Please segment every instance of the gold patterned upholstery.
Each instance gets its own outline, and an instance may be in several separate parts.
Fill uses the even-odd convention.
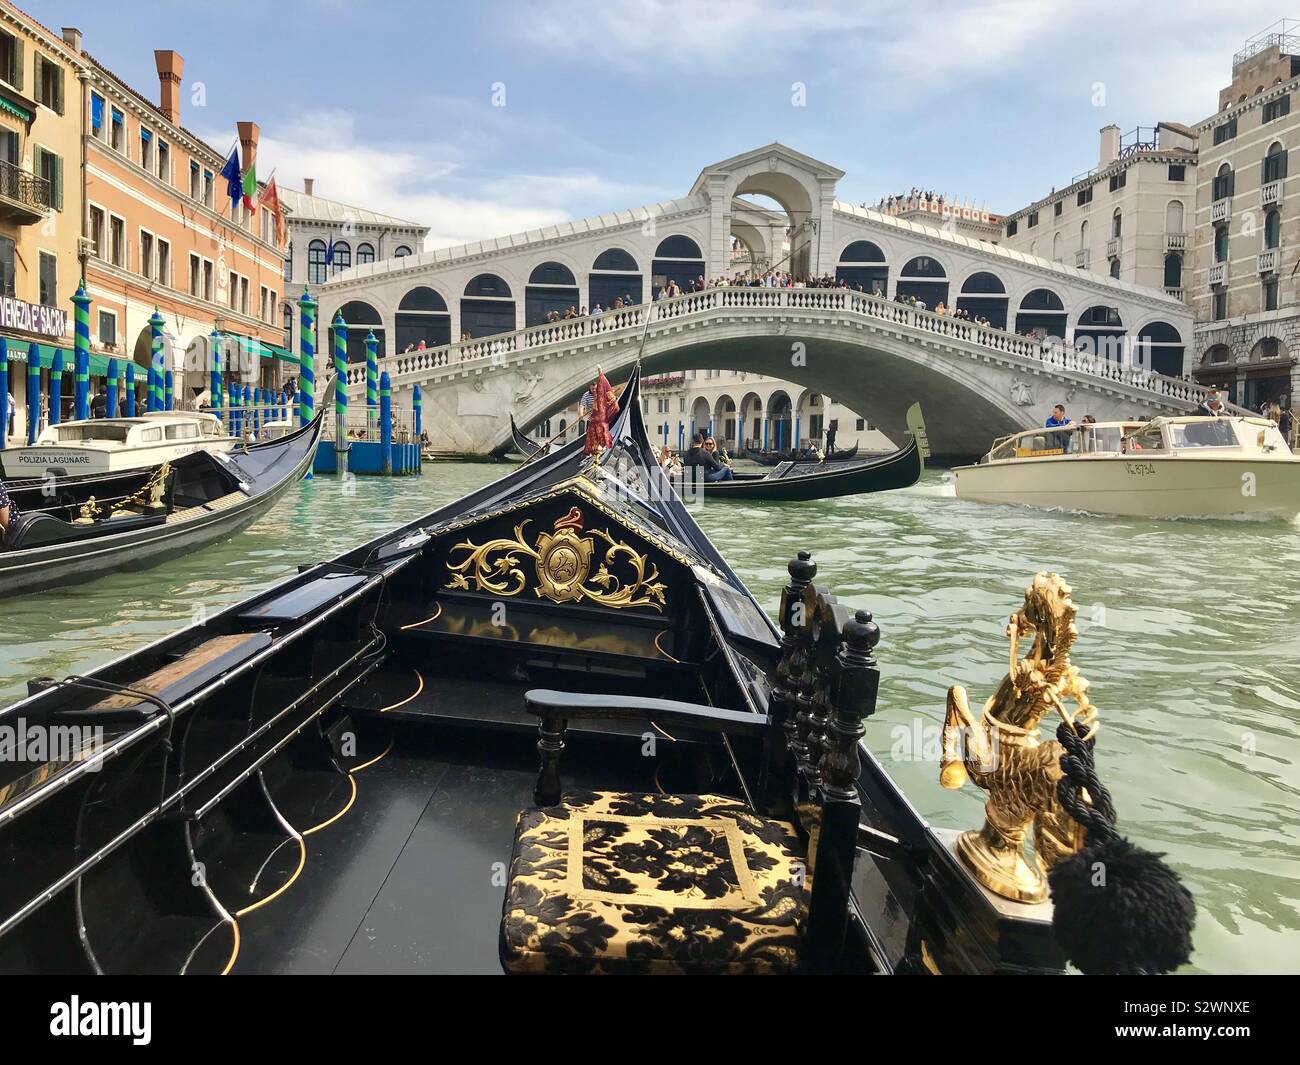
[[[566,796],[557,807],[527,810],[519,815],[503,912],[499,955],[507,972],[738,973],[788,972],[794,970],[799,929],[806,912],[807,890],[803,848],[792,825],[760,816],[739,800],[717,795],[661,795],[587,791]]]

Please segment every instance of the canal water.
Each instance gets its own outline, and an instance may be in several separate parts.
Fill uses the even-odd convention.
[[[940,471],[907,491],[805,504],[706,503],[695,509],[698,520],[764,605],[775,609],[788,558],[801,547],[813,549],[824,582],[850,605],[870,607],[882,628],[883,704],[869,724],[869,742],[923,813],[939,826],[979,826],[983,795],[971,785],[956,793],[939,788],[936,749],[948,685],[964,684],[978,708],[1007,669],[1005,626],[1034,571],[1056,569],[1072,584],[1082,632],[1074,657],[1100,710],[1099,766],[1115,797],[1124,833],[1169,856],[1194,891],[1200,908],[1192,970],[1216,972],[1296,972],[1300,967],[1300,612],[1294,577],[1300,570],[1300,527],[1280,523],[1154,521],[1106,518],[966,503],[953,498]],[[22,695],[27,677],[87,670],[291,573],[453,499],[509,469],[489,464],[437,464],[417,479],[358,479],[350,496],[330,476],[303,483],[238,540],[208,547],[157,570],[109,575],[72,591],[53,591],[6,602],[0,616],[0,701]]]

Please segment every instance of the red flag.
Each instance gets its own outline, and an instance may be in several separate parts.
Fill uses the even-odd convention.
[[[285,241],[285,225],[277,186],[273,175],[260,193],[259,201],[262,206],[273,212],[275,220],[277,244],[283,245]]]
[[[598,378],[591,388],[592,404],[589,417],[584,449],[585,454],[591,455],[611,446],[612,441],[609,431],[609,425],[617,414],[619,409],[617,398],[605,375],[600,371]]]

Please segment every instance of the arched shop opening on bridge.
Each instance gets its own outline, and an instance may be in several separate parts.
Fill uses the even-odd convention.
[[[792,402],[788,394],[783,390],[777,390],[769,397],[767,405],[767,417],[764,429],[764,448],[776,450],[786,450],[792,447]]]
[[[642,287],[643,281],[640,268],[635,258],[624,249],[612,248],[606,250],[596,257],[588,277],[589,295],[589,308],[593,309],[598,306],[608,312],[618,299],[635,306],[642,303]]]
[[[1067,332],[1067,313],[1059,295],[1050,289],[1040,288],[1029,292],[1021,300],[1015,323],[1015,332],[1028,335],[1034,334],[1063,341]]]
[[[851,242],[841,253],[835,272],[836,279],[865,292],[883,296],[888,295],[888,266],[884,253],[875,243],[865,240]]]
[[[515,303],[509,285],[499,276],[487,273],[476,276],[467,284],[461,304],[461,330],[467,337],[473,339],[513,331],[516,327],[516,316]]]
[[[671,280],[684,291],[705,275],[705,262],[698,244],[688,236],[674,235],[665,239],[658,245],[652,265],[652,294],[656,296]]]
[[[549,260],[532,269],[525,292],[525,326],[531,326],[546,323],[548,314],[552,312],[562,316],[572,307],[575,311],[580,309],[580,297],[577,283],[571,270],[560,263]]]
[[[945,269],[937,260],[929,256],[919,256],[908,261],[901,270],[897,284],[897,293],[911,299],[920,299],[929,310],[934,310],[940,302],[947,304],[949,288]]]
[[[385,343],[385,332],[380,314],[374,307],[362,301],[352,301],[342,306],[341,312],[347,328],[346,347],[348,363],[365,363],[367,355],[365,340],[368,333],[373,332],[378,341],[377,355],[381,358],[387,354]],[[329,345],[327,355],[332,361],[334,349],[334,330],[332,323],[329,330]]]
[[[972,318],[985,318],[993,328],[1005,329],[1008,316],[1008,299],[1003,282],[996,275],[982,270],[973,274],[963,282],[956,309],[967,312]]]
[[[436,290],[427,286],[419,286],[408,291],[400,302],[395,321],[396,339],[396,351],[401,352],[422,347],[439,347],[451,343],[451,318],[446,302]]]
[[[1134,357],[1140,367],[1163,375],[1177,377],[1183,375],[1184,343],[1179,333],[1171,324],[1161,321],[1147,323],[1139,332],[1137,350]]]
[[[1096,304],[1082,313],[1074,330],[1073,343],[1077,350],[1116,362],[1123,361],[1125,340],[1123,323],[1117,308]]]

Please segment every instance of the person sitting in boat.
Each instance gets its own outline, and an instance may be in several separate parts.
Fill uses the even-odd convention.
[[[711,453],[725,466],[730,467],[731,463],[728,455],[725,450],[719,449],[715,438],[710,436],[706,438],[704,447]]]
[[[714,453],[709,451],[705,446],[706,438],[702,431],[697,431],[694,437],[693,446],[688,450],[683,458],[683,465],[689,467],[703,467],[703,479],[709,483],[733,479],[732,470],[721,462]]]
[[[4,482],[0,479],[0,542],[2,542],[13,524],[19,518],[19,511],[17,506],[8,495]]]
[[[1045,428],[1054,428],[1066,426],[1072,424],[1071,419],[1067,418],[1064,406],[1058,403],[1052,409],[1052,413],[1045,423]],[[1065,451],[1069,451],[1069,441],[1070,437],[1068,433],[1056,433],[1051,435],[1055,441],[1055,445]]]

